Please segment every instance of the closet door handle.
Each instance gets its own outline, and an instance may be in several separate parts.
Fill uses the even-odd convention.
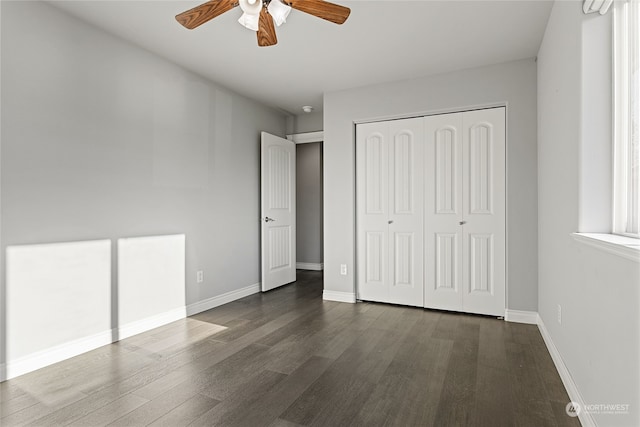
[[[459,225],[465,225],[466,223],[466,221],[461,221],[460,220]]]
[[[394,221],[393,220],[389,220],[388,223],[389,224],[393,224]]]

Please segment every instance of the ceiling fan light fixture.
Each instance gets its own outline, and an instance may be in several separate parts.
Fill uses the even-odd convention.
[[[259,15],[255,15],[244,12],[243,14],[238,21],[239,23],[248,29],[255,31],[258,31],[259,25]]]
[[[262,0],[239,0],[239,5],[243,12],[243,14],[238,21],[242,25],[247,28],[254,31],[258,31],[259,25],[259,16],[263,6]]]
[[[279,0],[271,0],[268,5],[268,9],[269,13],[273,18],[276,25],[279,26],[286,22],[286,19],[291,11],[291,7],[283,3]]]

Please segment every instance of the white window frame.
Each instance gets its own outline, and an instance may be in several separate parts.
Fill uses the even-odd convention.
[[[640,178],[640,163],[638,159],[640,124],[640,72],[637,65],[640,60],[640,0],[626,0],[615,3],[614,12],[614,148],[613,179],[614,183],[613,196],[613,233],[640,239]]]

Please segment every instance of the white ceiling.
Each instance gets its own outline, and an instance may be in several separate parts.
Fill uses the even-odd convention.
[[[255,33],[242,27],[236,22],[242,11],[236,8],[194,30],[187,30],[175,21],[174,16],[205,1],[168,1],[87,0],[83,1],[51,1],[54,5],[99,27],[141,46],[243,95],[294,114],[300,114],[302,105],[312,105],[318,111],[322,109],[322,93],[532,57],[537,54],[553,2],[544,0],[392,1],[336,0],[335,2],[352,8],[351,14],[346,23],[340,26],[294,10],[286,23],[277,29],[278,45],[270,47],[258,47]]]

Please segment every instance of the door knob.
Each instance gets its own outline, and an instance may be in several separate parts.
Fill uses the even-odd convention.
[[[388,223],[389,224],[393,224],[394,221],[393,220],[389,220]]]
[[[461,225],[465,225],[466,223],[466,221],[460,221],[459,224]]]
[[[269,217],[265,217],[265,222],[272,222],[276,220]]]

